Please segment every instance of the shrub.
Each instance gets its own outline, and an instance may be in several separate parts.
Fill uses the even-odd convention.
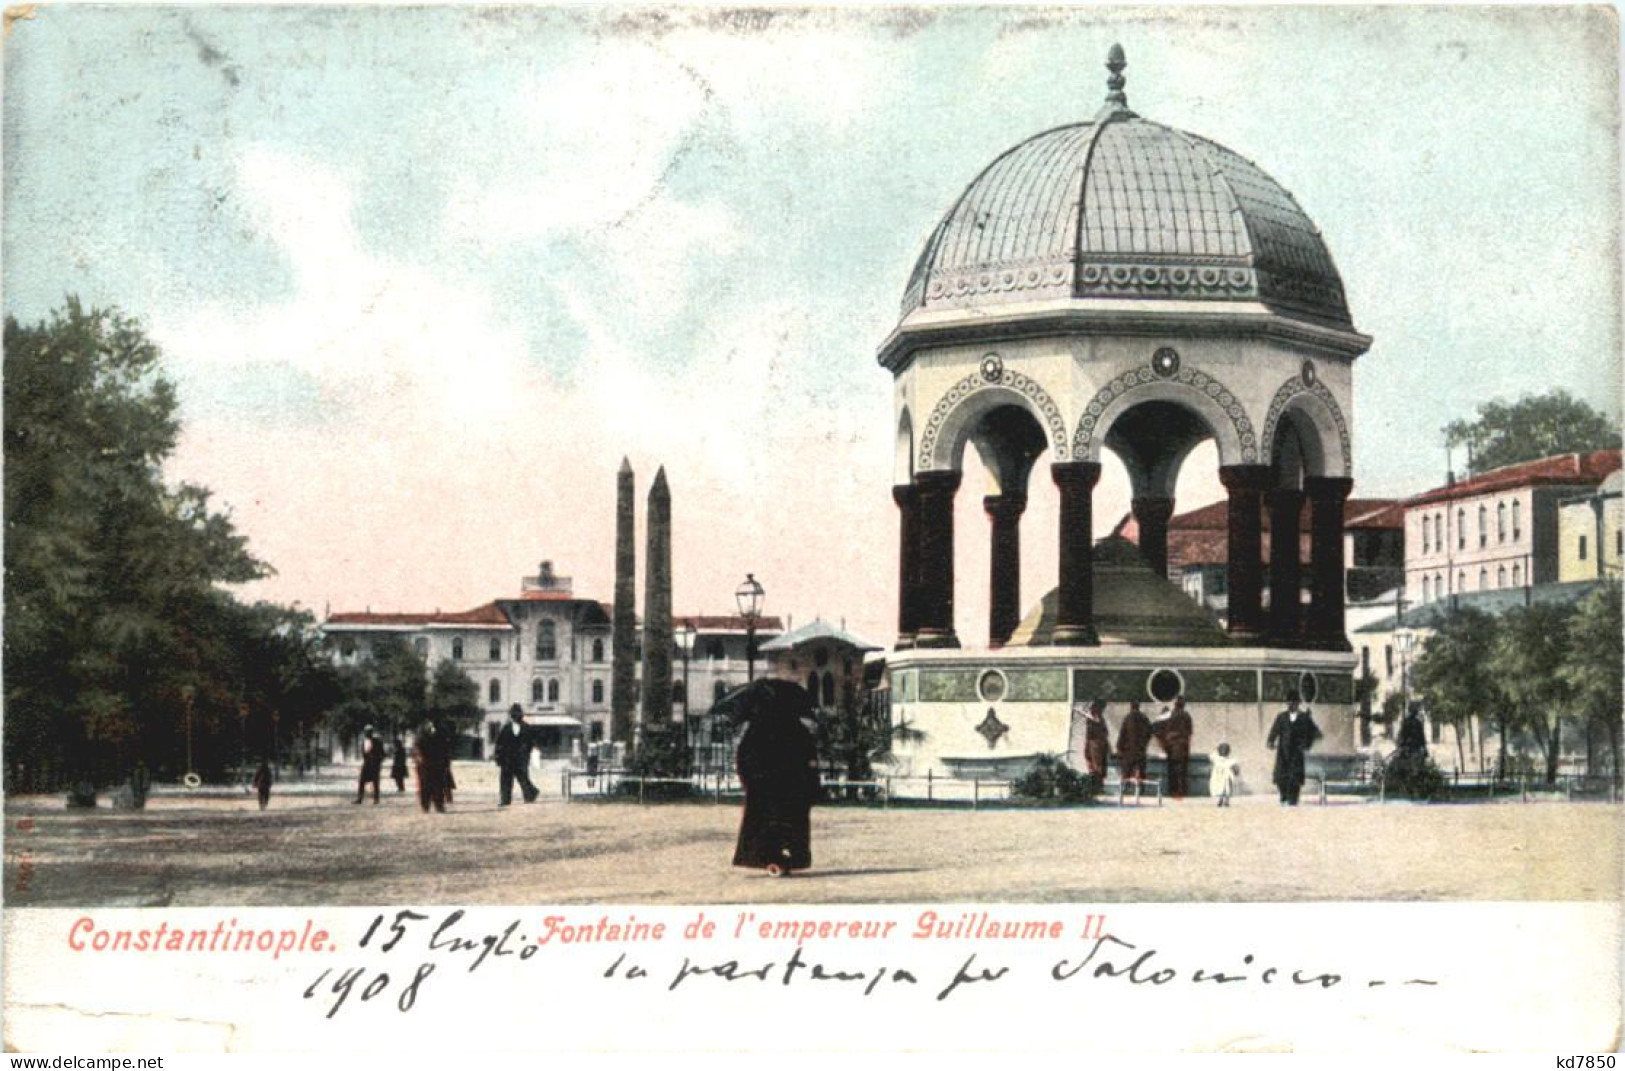
[[[1074,770],[1058,756],[1046,754],[1039,756],[1030,769],[1012,783],[1012,794],[1022,798],[1068,802],[1089,802],[1097,792],[1098,786],[1093,779]]]
[[[1446,777],[1425,751],[1414,752],[1397,752],[1384,761],[1379,761],[1372,772],[1374,780],[1387,797],[1430,801],[1445,798],[1449,787]]]

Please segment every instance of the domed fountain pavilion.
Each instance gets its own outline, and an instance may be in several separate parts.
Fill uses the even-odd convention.
[[[898,640],[890,660],[893,719],[919,731],[898,746],[907,773],[943,776],[1010,775],[1045,753],[1078,753],[1073,706],[1104,698],[1114,730],[1131,697],[1150,713],[1183,694],[1194,716],[1198,755],[1228,740],[1254,785],[1268,782],[1267,727],[1290,690],[1308,698],[1324,733],[1320,756],[1353,755],[1353,665],[1345,634],[1343,506],[1352,486],[1351,398],[1353,362],[1372,342],[1354,328],[1337,270],[1318,230],[1288,191],[1246,158],[1215,142],[1141,118],[1126,103],[1123,50],[1112,47],[1106,101],[1092,120],[1041,132],[998,157],[971,182],[928,239],[904,292],[901,320],[879,350],[879,363],[894,375],[896,457],[893,495],[900,509]],[[1167,531],[1178,473],[1195,446],[1211,438],[1228,498],[1227,619],[1223,626],[1167,581]],[[983,501],[992,526],[987,646],[964,646],[954,630],[954,503],[967,444],[975,448],[995,488]],[[1059,586],[1023,615],[1018,531],[1030,493],[1059,495]],[[1094,542],[1092,500],[1103,449],[1113,451],[1128,471],[1139,543]],[[1309,511],[1309,560],[1300,562],[1299,526]],[[1033,470],[1047,452],[1051,487],[1033,484]],[[1268,584],[1263,563],[1264,510],[1271,535]]]

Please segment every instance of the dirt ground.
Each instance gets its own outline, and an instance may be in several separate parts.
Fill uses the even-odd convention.
[[[1110,902],[1396,900],[1618,900],[1621,892],[1621,808],[1613,804],[1548,802],[1445,805],[1351,802],[1283,809],[1266,797],[1246,797],[1226,811],[1203,799],[1157,806],[1041,810],[820,807],[813,812],[814,869],[782,881],[729,866],[740,811],[736,803],[649,804],[544,800],[499,810],[485,778],[472,771],[448,815],[422,815],[410,793],[355,807],[336,785],[326,793],[282,794],[262,814],[250,798],[157,796],[145,811],[66,811],[60,797],[16,797],[5,804],[5,904],[14,907],[572,903],[897,902]]]

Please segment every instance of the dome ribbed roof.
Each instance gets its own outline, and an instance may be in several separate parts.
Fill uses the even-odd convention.
[[[929,239],[911,277],[901,308],[904,316],[918,309],[969,309],[1010,302],[1079,298],[1125,298],[1262,302],[1282,313],[1351,325],[1340,277],[1317,228],[1283,187],[1247,159],[1212,141],[1140,118],[1122,103],[1118,76],[1115,95],[1094,121],[1060,127],[1037,135],[1001,155],[971,183]]]

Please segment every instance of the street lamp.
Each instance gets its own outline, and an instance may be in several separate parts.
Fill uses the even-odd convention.
[[[747,682],[754,681],[754,640],[756,624],[760,615],[765,595],[764,587],[748,572],[746,579],[736,591],[736,601],[740,615],[745,620],[747,636]]]
[[[1410,668],[1410,657],[1415,646],[1416,636],[1414,632],[1408,629],[1396,631],[1395,640],[1401,656],[1401,682],[1403,705],[1401,715],[1402,719],[1410,714],[1409,676]]]

